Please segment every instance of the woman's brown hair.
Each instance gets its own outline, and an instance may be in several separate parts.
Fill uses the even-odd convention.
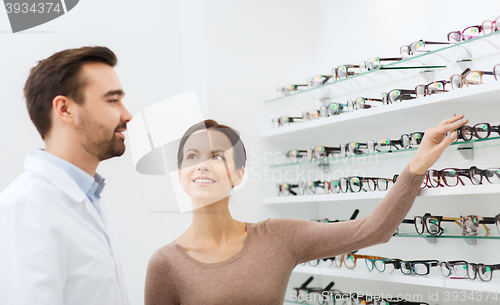
[[[184,157],[184,148],[185,144],[188,139],[195,131],[213,129],[225,134],[229,139],[234,150],[234,162],[236,170],[246,167],[246,151],[244,146],[239,135],[235,130],[228,126],[222,125],[215,121],[210,119],[207,119],[196,124],[190,127],[184,134],[180,142],[177,156],[177,160],[178,168],[180,168]]]

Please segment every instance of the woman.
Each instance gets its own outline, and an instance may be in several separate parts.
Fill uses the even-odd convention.
[[[180,143],[178,154],[179,180],[195,208],[191,226],[175,241],[157,250],[152,256],[148,265],[145,294],[145,305],[168,304],[283,304],[288,280],[295,266],[306,261],[338,255],[388,241],[410,209],[419,190],[426,171],[440,156],[444,149],[456,139],[457,133],[451,131],[460,127],[469,121],[455,115],[439,123],[437,127],[426,130],[425,135],[413,159],[403,171],[395,184],[370,215],[364,218],[340,223],[321,223],[303,220],[285,219],[270,219],[257,223],[240,222],[231,217],[228,207],[231,188],[240,184],[245,170],[246,152],[237,133],[230,128],[211,120],[198,123],[187,130]]]

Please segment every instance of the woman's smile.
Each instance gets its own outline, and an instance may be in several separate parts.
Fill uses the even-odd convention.
[[[213,185],[216,181],[215,180],[208,177],[201,176],[192,180],[193,183],[198,186],[209,186]]]

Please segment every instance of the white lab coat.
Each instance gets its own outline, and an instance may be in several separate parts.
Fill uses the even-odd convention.
[[[26,171],[4,190],[0,196],[0,304],[17,305],[128,305],[121,269],[112,227],[109,219],[104,218],[104,223],[89,199],[70,176],[57,166],[41,158],[27,156],[24,166]]]

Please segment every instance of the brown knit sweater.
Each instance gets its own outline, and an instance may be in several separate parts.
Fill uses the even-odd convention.
[[[218,263],[204,263],[196,260],[187,254],[175,241],[157,250],[152,256],[148,265],[145,290],[145,305],[196,304],[210,305],[215,304],[279,304],[283,304],[289,278],[295,266],[301,263],[315,259],[334,256],[389,241],[395,231],[410,209],[418,193],[424,176],[415,175],[406,167],[394,185],[370,215],[361,219],[337,223],[321,223],[305,220],[283,219],[270,219],[257,223],[247,223],[247,238],[241,251],[233,257]]]

